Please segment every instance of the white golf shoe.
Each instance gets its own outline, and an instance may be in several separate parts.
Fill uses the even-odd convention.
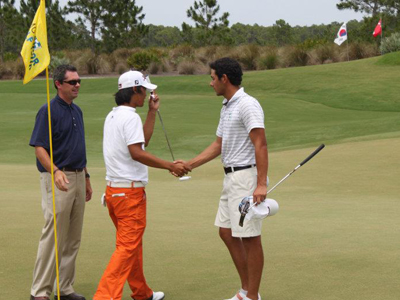
[[[154,292],[153,290],[153,293],[152,300],[163,300],[165,298],[165,294],[163,292],[159,291],[160,292]]]
[[[245,300],[252,300],[246,296],[242,299]],[[261,300],[261,297],[259,293],[258,296],[258,300]]]
[[[240,289],[237,293],[237,294],[233,296],[233,297],[229,299],[224,299],[227,300],[251,300],[251,299],[247,297],[247,291],[245,291],[242,289]],[[261,297],[259,293],[258,296],[258,300],[261,300]]]
[[[238,291],[237,294],[236,293],[233,297],[229,299],[224,299],[227,300],[244,300],[244,298],[248,298],[246,296],[247,292],[246,292],[241,289],[241,290]]]

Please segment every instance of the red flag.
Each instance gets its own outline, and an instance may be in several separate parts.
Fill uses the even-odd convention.
[[[382,30],[381,19],[380,19],[377,25],[374,30],[373,35],[374,37],[378,37],[377,36],[382,34]]]

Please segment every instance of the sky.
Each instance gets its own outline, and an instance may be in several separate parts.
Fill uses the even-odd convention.
[[[292,26],[307,26],[315,24],[328,24],[334,21],[343,22],[355,19],[362,20],[363,14],[349,10],[341,11],[336,8],[336,4],[340,2],[339,0],[247,0],[243,1],[235,0],[217,0],[220,7],[220,13],[229,12],[230,16],[229,18],[230,24],[240,23],[252,25],[257,23],[258,25],[269,26],[273,25],[276,20],[283,19]],[[193,24],[186,14],[187,9],[191,6],[193,6],[194,0],[136,0],[137,5],[143,6],[143,10],[146,15],[144,23],[149,24],[171,26],[176,26],[180,27],[183,21],[193,26]]]
[[[247,0],[243,1],[235,0],[217,0],[220,7],[220,12],[219,17],[224,12],[229,12],[229,18],[230,25],[237,23],[253,25],[272,26],[276,20],[283,19],[292,26],[308,26],[313,25],[328,24],[334,21],[343,22],[355,19],[362,20],[363,14],[349,10],[341,11],[336,8],[336,4],[340,2],[339,0]],[[194,4],[194,0],[136,0],[136,4],[143,7],[143,11],[146,15],[143,23],[148,24],[180,27],[183,22],[193,25],[195,24],[187,17],[186,12],[188,8]],[[65,6],[68,0],[59,0],[62,7]],[[73,20],[75,16],[70,16],[69,19]],[[15,2],[19,5],[19,0]]]

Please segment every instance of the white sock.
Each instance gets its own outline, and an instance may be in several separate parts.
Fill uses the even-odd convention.
[[[248,291],[245,290],[241,288],[239,292],[242,294],[247,295]]]
[[[240,292],[244,294],[245,294],[244,300],[252,300],[249,298],[247,298],[247,292],[249,292],[242,289],[240,289]],[[259,293],[258,296],[258,300],[261,300],[261,297]]]

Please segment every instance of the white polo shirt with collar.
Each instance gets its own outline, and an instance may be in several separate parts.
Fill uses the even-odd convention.
[[[145,165],[132,159],[129,151],[128,146],[133,144],[142,143],[142,149],[145,149],[144,145],[145,141],[142,122],[140,116],[136,113],[136,109],[132,107],[122,105],[115,108],[107,115],[104,126],[103,145],[103,152],[106,169],[106,180],[114,182],[122,182],[141,181],[146,185],[148,181],[148,167]]]
[[[255,155],[255,148],[249,136],[250,131],[255,128],[265,128],[264,123],[264,115],[262,107],[256,99],[245,93],[243,88],[240,88],[228,102],[227,98],[223,100],[223,106],[221,110],[220,119],[216,135],[222,138],[222,144],[221,159],[224,167],[236,167],[256,164]]]

